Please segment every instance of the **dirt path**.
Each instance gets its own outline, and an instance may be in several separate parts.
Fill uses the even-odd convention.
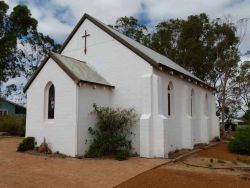
[[[16,152],[17,145],[23,139],[19,138],[0,138],[0,188],[7,188],[49,187],[76,187],[87,188],[96,187],[94,188],[103,187],[112,187],[135,176],[136,175],[154,167],[167,161],[168,160],[154,159],[132,158],[126,161],[104,160],[84,160],[69,158],[64,159],[39,156],[35,156],[30,154],[20,153]]]
[[[227,143],[221,143],[219,144],[214,147],[212,147],[206,150],[204,150],[200,151],[196,154],[202,157],[207,157],[220,159],[225,160],[237,160],[237,158],[239,155],[232,153],[228,152],[227,145]]]
[[[116,187],[119,188],[134,188],[138,187],[151,188],[151,187],[158,188],[250,188],[250,172],[240,171],[220,170],[216,170],[208,168],[204,168],[194,167],[186,165],[181,162],[178,162],[165,165],[160,167],[143,173]],[[232,161],[236,161],[238,155],[231,153],[227,150],[227,143],[221,143],[213,147],[198,152],[192,155],[185,159],[185,162],[192,163],[198,165],[205,166],[210,163],[210,165],[215,165],[217,159],[228,161],[232,165]],[[211,158],[214,158],[214,162],[212,164],[210,161]],[[222,166],[226,166],[226,163],[223,163]]]
[[[131,179],[130,180],[119,185],[117,188],[136,188],[140,187],[147,188],[153,188],[151,187],[158,188],[250,188],[250,181],[244,180],[237,176],[221,174],[213,173],[209,173],[193,171],[180,170],[164,168],[156,168],[158,169],[151,170],[144,173]]]

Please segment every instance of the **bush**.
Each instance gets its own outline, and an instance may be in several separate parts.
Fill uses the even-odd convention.
[[[94,109],[93,113],[97,116],[97,122],[94,128],[89,127],[89,133],[93,136],[93,140],[90,144],[89,150],[86,152],[85,157],[101,157],[105,155],[114,155],[116,159],[123,160],[127,159],[131,153],[132,147],[132,143],[129,137],[134,134],[131,132],[131,128],[135,125],[137,116],[135,113],[134,109],[124,109],[116,108],[118,109],[113,109],[109,107],[99,107],[95,104],[93,104]]]
[[[0,117],[0,132],[7,132],[12,135],[19,136],[25,136],[25,118],[20,116],[21,117],[7,116],[2,116],[4,117]]]
[[[250,155],[250,127],[246,126],[248,127],[240,128],[236,131],[234,139],[232,140],[231,141],[228,146],[230,151],[233,152],[240,154]]]
[[[24,139],[19,145],[17,149],[18,152],[22,152],[30,150],[33,150],[35,147],[35,138],[33,137],[28,137]]]

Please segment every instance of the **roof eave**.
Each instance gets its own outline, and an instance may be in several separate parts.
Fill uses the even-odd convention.
[[[206,89],[213,90],[211,91],[215,91],[217,90],[213,87],[212,87],[204,82],[200,80],[196,79],[192,77],[182,73],[176,70],[162,64],[159,64],[158,69],[161,70],[162,70],[162,68],[168,71],[172,71],[172,72],[176,74],[174,75],[180,75],[178,76],[182,75],[183,78],[191,82],[193,82],[193,84],[197,85]]]
[[[105,87],[108,87],[114,89],[115,87],[115,86],[101,83],[93,82],[84,80],[80,80],[79,83],[85,83],[93,85],[97,85]],[[79,85],[79,84],[78,83],[78,85]]]

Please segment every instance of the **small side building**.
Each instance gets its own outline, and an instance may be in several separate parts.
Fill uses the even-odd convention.
[[[3,98],[0,98],[0,117],[3,116],[8,116],[6,115],[13,116],[25,116],[26,114],[26,109],[25,107],[8,100]]]

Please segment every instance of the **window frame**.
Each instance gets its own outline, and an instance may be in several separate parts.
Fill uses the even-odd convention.
[[[174,87],[172,81],[169,81],[168,85],[167,86],[167,116],[169,117],[173,117],[174,115]]]
[[[193,88],[192,87],[190,94],[190,111],[189,115],[192,117],[194,117],[195,113],[195,92]]]
[[[55,105],[56,99],[56,93],[55,93],[56,91],[55,86],[52,82],[48,82],[45,87],[44,94],[44,120],[49,122],[53,122],[55,118],[55,113],[56,103]],[[54,87],[54,105],[53,114],[53,118],[51,117],[49,117],[49,106],[50,88],[53,87]]]

